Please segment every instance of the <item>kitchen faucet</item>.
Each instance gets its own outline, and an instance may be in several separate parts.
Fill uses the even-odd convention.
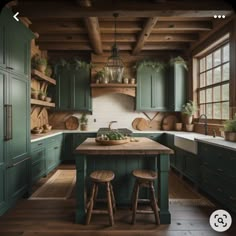
[[[111,129],[111,125],[114,123],[117,123],[117,121],[110,121],[109,124],[109,129]]]
[[[208,133],[208,129],[207,120],[207,116],[205,114],[201,114],[199,118],[199,121],[197,122],[200,122],[201,118],[204,117],[204,123],[205,135],[209,134]]]

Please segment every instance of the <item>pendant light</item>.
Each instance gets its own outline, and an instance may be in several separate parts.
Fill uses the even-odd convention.
[[[106,71],[109,76],[110,82],[119,83],[121,83],[124,70],[124,64],[119,55],[119,51],[116,42],[116,18],[118,17],[118,13],[115,13],[113,14],[114,18],[114,45],[113,43],[112,49],[111,56],[109,57],[107,62],[105,68]]]

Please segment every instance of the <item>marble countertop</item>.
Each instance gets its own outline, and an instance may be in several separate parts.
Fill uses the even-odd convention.
[[[220,137],[214,137],[209,135],[205,135],[193,132],[176,131],[172,131],[156,130],[157,131],[149,130],[143,131],[133,130],[131,129],[133,133],[141,133],[148,134],[146,133],[155,134],[160,134],[165,133],[172,134],[179,137],[190,140],[194,141],[201,142],[222,147],[236,151],[236,143],[224,140],[224,138]],[[53,136],[65,133],[97,133],[98,130],[90,130],[86,131],[76,130],[53,130],[47,133],[39,134],[36,135],[34,134],[31,135],[31,142],[39,141]]]

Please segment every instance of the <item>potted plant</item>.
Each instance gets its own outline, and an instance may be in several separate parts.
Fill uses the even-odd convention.
[[[40,57],[39,54],[37,54],[32,57],[31,65],[32,63],[32,68],[36,69],[45,74],[45,72],[47,65],[47,59],[45,58]]]
[[[88,128],[88,119],[86,113],[82,113],[80,120],[80,128],[82,131],[86,131]]]
[[[31,98],[36,99],[38,99],[39,91],[35,90],[37,89],[31,88]]]
[[[165,69],[166,68],[166,64],[164,62],[156,60],[144,60],[137,62],[135,66],[133,67],[137,70],[140,69],[144,67],[148,67],[154,69],[152,70],[156,70],[156,72],[158,72]]]
[[[51,77],[52,73],[53,73],[51,65],[47,65],[45,72],[45,75],[49,77]]]
[[[189,100],[186,104],[183,105],[182,110],[182,118],[183,122],[185,125],[187,131],[193,131],[194,125],[192,123],[193,119],[193,115],[196,111],[197,109],[196,105],[193,101]]]
[[[225,121],[224,126],[224,136],[225,140],[230,141],[236,142],[236,114],[235,112],[234,118],[229,120]]]

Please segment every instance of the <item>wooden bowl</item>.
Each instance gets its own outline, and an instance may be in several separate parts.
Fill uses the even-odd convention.
[[[119,145],[124,144],[129,142],[129,139],[128,138],[121,140],[101,140],[100,138],[96,138],[95,140],[98,144],[103,145],[108,145],[106,146],[113,145]]]

